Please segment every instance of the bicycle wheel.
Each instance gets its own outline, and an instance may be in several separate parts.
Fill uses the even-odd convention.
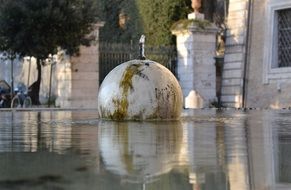
[[[28,96],[27,98],[26,96],[23,102],[23,106],[24,108],[28,108],[32,106],[32,101],[30,97]]]
[[[18,96],[16,96],[12,99],[11,104],[11,108],[20,108],[21,107],[20,100]]]

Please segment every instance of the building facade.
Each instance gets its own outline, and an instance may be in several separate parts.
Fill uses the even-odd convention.
[[[228,29],[226,38],[225,59],[222,77],[221,101],[224,106],[233,107],[279,108],[287,108],[291,106],[291,13],[291,0],[263,0],[259,1],[251,0],[230,0],[229,4],[227,22]]]

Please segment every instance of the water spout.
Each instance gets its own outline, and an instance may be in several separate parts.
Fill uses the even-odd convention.
[[[139,51],[140,55],[139,53],[139,59],[141,60],[145,60],[146,59],[145,54],[145,35],[141,35],[139,42]]]

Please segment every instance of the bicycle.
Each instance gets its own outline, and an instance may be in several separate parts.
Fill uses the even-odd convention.
[[[0,108],[9,108],[11,104],[10,85],[9,87],[9,84],[4,80],[0,80]]]
[[[28,94],[23,92],[25,91],[21,88],[16,88],[15,91],[16,94],[11,101],[11,108],[28,108],[32,106],[32,101],[30,97],[30,96],[26,95]]]
[[[1,91],[1,87],[0,90],[0,108],[9,108],[10,104],[10,95],[8,93],[4,93]]]

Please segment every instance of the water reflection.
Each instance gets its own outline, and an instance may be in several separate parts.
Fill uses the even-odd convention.
[[[227,181],[225,173],[225,160],[224,137],[221,133],[222,126],[219,126],[218,123],[205,123],[204,121],[200,123],[184,123],[187,127],[188,135],[188,147],[189,167],[189,180],[194,190],[203,189],[215,189],[222,190],[226,189],[227,185]]]
[[[290,169],[291,165],[290,158],[290,151],[291,143],[290,139],[291,125],[291,113],[288,111],[265,111],[260,120],[254,120],[254,119],[249,122],[250,139],[249,148],[249,158],[251,161],[251,169],[250,174],[254,187],[259,187],[261,188],[281,190],[282,189],[291,189],[291,180]],[[254,117],[258,115],[257,112]]]
[[[186,164],[185,155],[181,151],[183,146],[187,145],[182,142],[183,134],[180,122],[147,122],[143,123],[137,122],[123,122],[119,123],[115,122],[104,121],[99,124],[99,131],[101,135],[100,140],[100,147],[102,159],[107,169],[118,175],[122,175],[125,180],[132,183],[140,183],[145,184],[158,180],[159,176],[166,174],[176,166]]]
[[[291,163],[290,159],[291,131],[291,112],[286,110],[278,111],[243,111],[191,110],[183,114],[182,120],[178,122],[122,122],[98,121],[96,112],[0,112],[0,189],[110,189],[150,189],[221,190],[272,190],[291,189]]]

